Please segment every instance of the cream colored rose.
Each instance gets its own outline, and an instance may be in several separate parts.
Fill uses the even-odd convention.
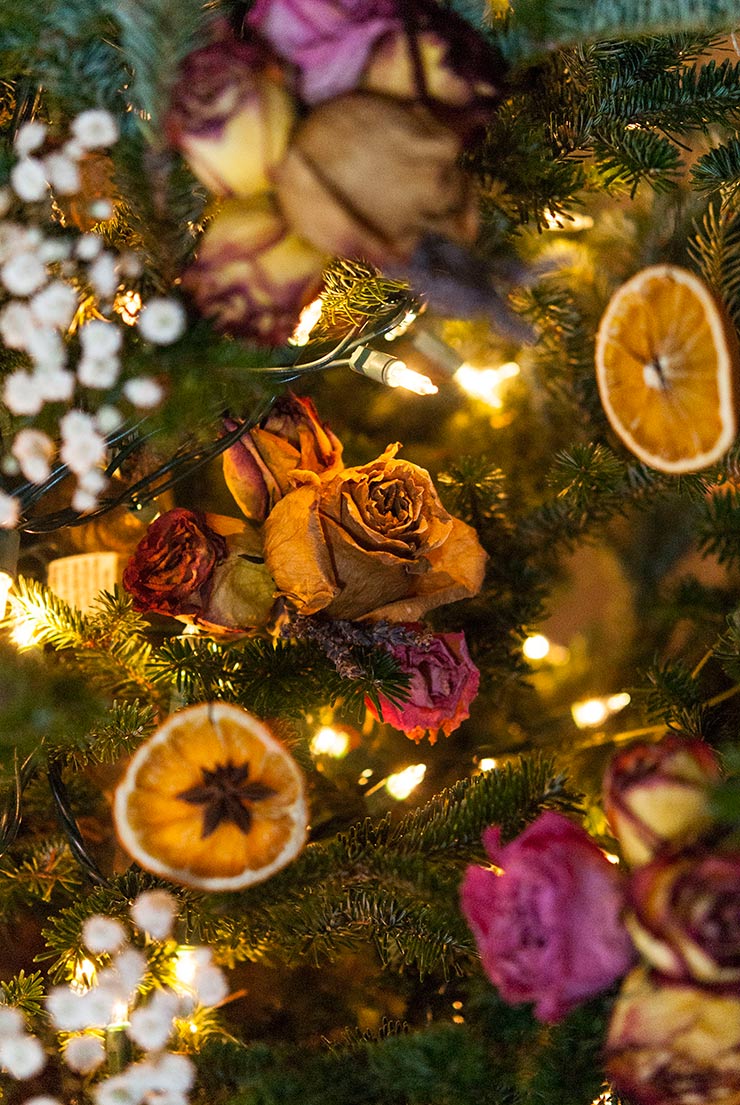
[[[413,621],[440,605],[475,595],[482,585],[486,555],[471,527],[448,514],[440,502],[428,472],[414,464],[394,459],[399,446],[391,445],[380,458],[364,466],[345,469],[331,480],[321,480],[312,472],[298,472],[294,477],[298,486],[276,504],[265,523],[265,560],[279,591],[304,615],[324,612],[334,618],[403,621]]]

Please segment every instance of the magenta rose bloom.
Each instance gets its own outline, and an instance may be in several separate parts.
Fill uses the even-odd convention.
[[[740,984],[740,854],[736,852],[709,854],[690,850],[674,855],[660,856],[634,872],[629,881],[627,896],[630,909],[626,922],[636,945],[647,961],[664,975],[681,980],[721,986]]]
[[[381,715],[379,719],[402,731],[410,738],[418,742],[428,733],[430,743],[434,745],[439,729],[448,737],[469,715],[469,707],[478,692],[480,673],[470,658],[464,636],[463,632],[435,635],[412,644],[391,645],[389,651],[399,663],[402,671],[410,675],[409,699],[397,705],[380,695]],[[370,701],[366,704],[374,716],[378,716]]]
[[[330,98],[355,87],[374,45],[381,36],[400,27],[401,23],[394,0],[257,0],[247,17],[249,24],[265,38],[279,55],[296,66],[300,72],[299,89],[305,100],[311,104]]]
[[[634,960],[634,950],[619,916],[623,901],[620,874],[584,830],[556,812],[545,812],[508,845],[502,847],[498,827],[488,828],[482,839],[491,861],[502,873],[478,866],[468,867],[461,891],[462,909],[474,934],[485,971],[507,1002],[535,1002],[535,1017],[544,1022],[556,1022],[579,1003],[600,992],[627,971]]]
[[[227,557],[227,545],[225,539],[208,525],[204,515],[180,508],[162,514],[149,527],[147,533],[137,547],[123,574],[123,587],[132,595],[134,609],[140,612],[153,612],[173,616],[198,614],[206,604],[214,571],[218,564]]]

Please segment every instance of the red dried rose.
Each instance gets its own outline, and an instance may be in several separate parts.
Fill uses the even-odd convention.
[[[420,637],[416,644],[393,644],[387,649],[399,663],[402,671],[410,675],[409,698],[397,704],[380,695],[381,720],[395,727],[417,742],[428,734],[430,744],[435,744],[439,729],[448,737],[469,715],[469,708],[478,691],[480,673],[470,658],[463,632]],[[368,699],[367,708],[377,717],[373,704]]]
[[[227,555],[226,540],[208,525],[204,515],[180,507],[162,515],[153,522],[132,556],[123,574],[123,585],[133,598],[134,609],[140,612],[152,612],[173,616],[198,614],[206,603],[215,568]]]

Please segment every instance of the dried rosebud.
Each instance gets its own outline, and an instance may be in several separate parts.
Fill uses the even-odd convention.
[[[389,30],[401,25],[395,0],[257,0],[247,16],[248,23],[269,41],[275,51],[299,69],[299,88],[302,96],[310,104],[339,95],[355,87],[374,43]]]
[[[710,807],[710,788],[720,777],[719,765],[710,747],[700,740],[670,735],[658,744],[640,742],[627,747],[612,759],[604,779],[604,806],[609,823],[628,863],[638,865],[647,862],[667,843],[694,841],[712,822]]]
[[[274,602],[275,584],[264,562],[261,536],[256,530],[230,519],[218,519],[219,528],[226,538],[227,556],[215,568],[203,608],[192,620],[199,626],[213,633],[227,634],[264,627],[269,620]]]
[[[398,663],[402,671],[410,676],[409,694],[406,701],[395,703],[380,694],[381,720],[395,727],[417,742],[429,735],[429,744],[435,744],[439,729],[448,737],[469,715],[469,708],[478,691],[480,672],[470,659],[464,634],[460,632],[419,637],[418,642],[388,645],[388,650]],[[374,717],[378,715],[371,701],[367,700],[366,705]]]
[[[246,433],[223,454],[223,468],[226,484],[246,518],[263,521],[274,505],[290,489],[290,476],[297,468],[312,471],[323,477],[333,475],[343,467],[341,443],[326,424],[321,422],[311,399],[287,393],[276,401],[269,413],[258,425]],[[226,430],[234,429],[235,424],[227,419]]]
[[[320,284],[326,258],[289,230],[269,197],[264,196],[247,203],[237,200],[227,201],[209,226],[202,240],[196,260],[183,276],[183,286],[193,297],[200,313],[212,319],[218,330],[274,346],[284,343],[293,331],[300,310],[313,296]]]
[[[403,621],[413,621],[437,606],[477,594],[482,584],[486,557],[473,528],[448,514],[441,504],[428,472],[416,465],[395,459],[397,444],[368,465],[345,469],[329,480],[306,471],[293,478],[298,485],[277,503],[264,523],[265,559],[280,592],[300,614],[323,612],[334,618]]]
[[[209,526],[204,515],[178,507],[161,515],[149,527],[147,533],[137,546],[123,574],[123,586],[132,595],[134,609],[140,612],[154,612],[172,616],[197,614],[205,605],[215,567],[226,557],[227,548],[224,538]]]
[[[296,231],[328,254],[364,258],[382,268],[389,260],[407,260],[428,232],[468,243],[474,239],[478,226],[476,206],[466,177],[457,164],[461,148],[460,138],[421,104],[409,103],[366,92],[358,92],[334,99],[314,109],[299,128],[276,174],[277,193],[286,217]]]
[[[629,882],[627,923],[635,944],[651,965],[670,977],[707,984],[738,984],[740,980],[740,853],[700,854],[689,851],[673,856],[660,856],[633,873]]]
[[[607,1071],[621,1092],[640,1105],[740,1105],[740,997],[734,992],[723,994],[652,975],[642,968],[636,968],[626,979],[614,1008],[606,1042]]]
[[[259,50],[224,34],[212,44],[194,52],[186,58],[173,91],[166,127],[169,142],[181,151],[194,174],[214,193],[246,198],[270,188],[271,169],[283,158],[295,119],[295,104],[280,82],[279,73],[267,68]]]
[[[620,875],[587,833],[564,816],[550,811],[543,813],[516,838],[503,847],[498,827],[487,828],[483,840],[488,856],[501,873],[479,866],[468,867],[461,891],[462,909],[476,939],[484,970],[507,1002],[535,1002],[535,1016],[541,1021],[557,1021],[579,1003],[607,988],[631,967],[635,955],[619,916],[622,904]]]

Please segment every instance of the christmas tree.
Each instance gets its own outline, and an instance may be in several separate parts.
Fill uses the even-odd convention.
[[[21,6],[0,0],[0,782],[0,902],[7,936],[0,974],[0,1088],[9,1102],[115,1105],[447,1105],[451,1102],[686,1105],[740,1102],[740,790],[737,783],[740,670],[740,504],[735,387],[740,364],[740,72],[737,0],[254,0],[50,0]]]

